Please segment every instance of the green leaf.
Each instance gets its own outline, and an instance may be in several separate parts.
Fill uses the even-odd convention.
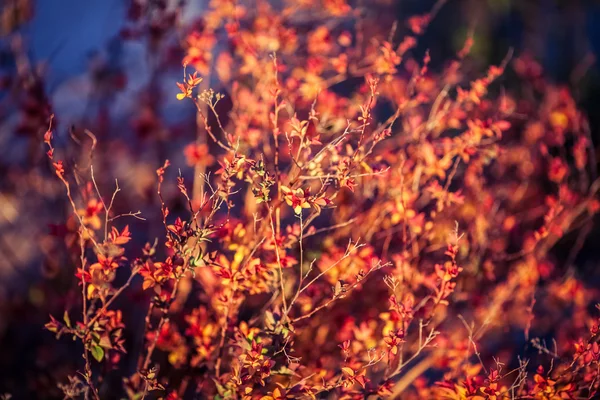
[[[104,348],[108,348],[109,349],[113,347],[110,340],[109,336],[106,334],[101,337],[98,344],[102,347]]]
[[[104,350],[101,346],[95,345],[91,348],[91,353],[94,358],[99,362],[100,362],[103,360],[104,356]]]
[[[285,366],[282,366],[280,369],[275,371],[275,373],[282,375],[291,375],[289,376],[295,375],[295,372],[289,368]]]

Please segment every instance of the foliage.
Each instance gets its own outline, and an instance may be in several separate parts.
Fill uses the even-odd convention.
[[[599,294],[580,277],[569,275],[553,251],[563,238],[577,237],[568,261],[574,258],[599,207],[595,157],[587,123],[568,91],[544,81],[534,60],[508,55],[477,78],[464,70],[473,41],[469,36],[454,58],[435,70],[429,52],[418,58],[414,51],[423,32],[444,4],[439,1],[429,14],[410,18],[402,29],[391,20],[373,24],[370,14],[390,6],[376,2],[368,9],[353,8],[343,0],[295,1],[280,7],[261,2],[253,9],[229,0],[212,0],[200,26],[187,34],[184,73],[176,99],[193,103],[198,114],[198,138],[181,152],[195,173],[191,183],[166,162],[156,170],[156,193],[165,237],[136,250],[125,217],[143,218],[139,213],[115,214],[113,206],[119,187],[110,196],[99,191],[94,168],[95,134],[86,132],[92,144],[87,165],[71,165],[53,145],[52,124],[44,137],[53,170],[64,187],[72,210],[67,241],[77,266],[81,308],[67,309],[62,318],[51,316],[46,328],[60,338],[68,335],[83,344],[83,368],[60,385],[66,398],[108,398],[110,376],[124,377],[120,386],[128,398],[218,398],[253,399],[322,398],[558,399],[595,398],[599,385],[598,312],[591,307]],[[143,330],[129,332],[119,299],[140,286],[149,300]],[[520,83],[511,89],[497,82],[508,72]],[[132,372],[123,367],[122,358],[126,353],[138,360]],[[173,212],[174,199],[184,199],[188,213]],[[208,87],[217,78],[227,95]],[[228,40],[225,49],[216,46],[222,36]],[[508,334],[521,338],[507,342]]]

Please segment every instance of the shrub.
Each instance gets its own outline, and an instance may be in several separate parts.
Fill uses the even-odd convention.
[[[112,194],[100,193],[91,157],[87,168],[68,164],[53,147],[51,126],[44,138],[56,176],[63,184],[72,208],[70,248],[79,263],[76,275],[81,289],[81,308],[68,309],[45,326],[59,337],[69,335],[83,344],[83,368],[60,385],[65,397],[111,398],[120,390],[130,399],[161,398],[282,399],[286,398],[545,399],[595,398],[599,384],[598,311],[591,308],[599,292],[576,274],[566,274],[598,210],[596,166],[588,125],[568,91],[544,81],[534,60],[511,55],[475,77],[465,72],[473,40],[469,35],[453,59],[434,68],[429,52],[417,58],[419,39],[444,2],[439,2],[429,14],[408,19],[405,29],[388,20],[376,23],[341,0],[303,1],[279,7],[260,2],[254,10],[228,0],[213,0],[200,28],[189,33],[177,99],[194,104],[198,114],[198,138],[181,152],[194,173],[192,182],[165,163],[155,171],[164,237],[135,250],[126,218],[143,218],[139,213],[115,214],[113,206],[119,187]],[[140,289],[149,301],[142,331],[129,329],[121,310],[134,306],[117,300]],[[509,72],[518,84],[508,88],[496,82]],[[555,252],[566,241],[574,245],[565,260]],[[185,213],[173,209],[177,196],[188,205]],[[124,367],[123,355],[137,361],[134,368]],[[209,84],[216,80],[227,94],[214,91]],[[221,36],[228,38],[226,48],[216,47]],[[92,153],[97,142],[90,131]]]

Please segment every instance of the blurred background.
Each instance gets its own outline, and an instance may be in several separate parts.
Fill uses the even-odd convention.
[[[90,129],[99,140],[96,152],[101,155],[97,162],[99,185],[107,192],[114,190],[115,177],[125,193],[115,206],[118,212],[140,211],[150,221],[160,213],[153,196],[156,168],[168,157],[176,168],[187,168],[183,148],[196,137],[195,113],[192,105],[176,101],[186,35],[200,25],[207,0],[3,0],[0,4],[0,214],[0,393],[9,392],[28,398],[36,388],[52,397],[57,375],[71,367],[55,355],[57,346],[65,353],[73,352],[68,343],[57,344],[52,334],[41,329],[50,314],[61,315],[66,305],[77,303],[77,297],[69,289],[76,286],[72,266],[64,250],[68,227],[63,226],[70,212],[65,203],[64,190],[49,168],[42,137],[48,126],[49,115],[54,114],[56,146],[84,137],[84,129]],[[511,47],[520,56],[527,55],[540,62],[550,80],[568,86],[590,119],[594,142],[600,141],[600,91],[600,78],[597,60],[600,55],[600,6],[593,1],[557,0],[448,0],[427,31],[417,51],[430,49],[433,62],[446,59],[462,47],[466,31],[473,31],[475,43],[472,53],[480,72],[489,64],[501,62]],[[399,21],[431,10],[434,0],[390,0]],[[140,245],[160,235],[154,228],[134,222],[132,228],[140,233],[134,236]],[[589,249],[581,255],[583,263],[599,258]],[[228,92],[214,80],[215,90]]]

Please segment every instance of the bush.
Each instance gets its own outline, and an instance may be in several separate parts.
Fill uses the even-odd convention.
[[[200,27],[187,35],[183,77],[177,99],[193,103],[198,114],[198,138],[182,152],[194,173],[191,181],[166,163],[156,170],[156,195],[165,237],[136,250],[126,218],[143,218],[138,212],[116,214],[112,206],[120,190],[101,194],[94,169],[95,134],[87,132],[91,146],[89,162],[76,166],[61,157],[61,148],[54,149],[52,125],[44,137],[49,157],[72,207],[67,241],[77,266],[81,307],[72,307],[45,326],[59,337],[70,336],[83,344],[83,367],[59,385],[66,398],[114,398],[118,392],[132,399],[154,398],[281,399],[287,398],[542,399],[596,398],[599,384],[598,310],[592,309],[599,292],[586,277],[568,272],[599,208],[595,155],[587,123],[568,90],[546,83],[536,62],[526,56],[506,58],[477,76],[468,62],[472,38],[447,62],[432,61],[429,52],[417,57],[419,39],[444,2],[439,2],[429,14],[410,18],[405,27],[371,17],[385,14],[385,1],[359,13],[341,0],[303,1],[279,7],[260,2],[255,10],[228,0],[214,0]],[[122,315],[137,305],[120,299],[140,291],[148,305],[142,329],[133,329]],[[225,95],[208,87],[217,80]],[[226,48],[216,47],[223,35],[228,39]],[[497,82],[509,73],[514,84]],[[184,200],[186,213],[175,207]]]

